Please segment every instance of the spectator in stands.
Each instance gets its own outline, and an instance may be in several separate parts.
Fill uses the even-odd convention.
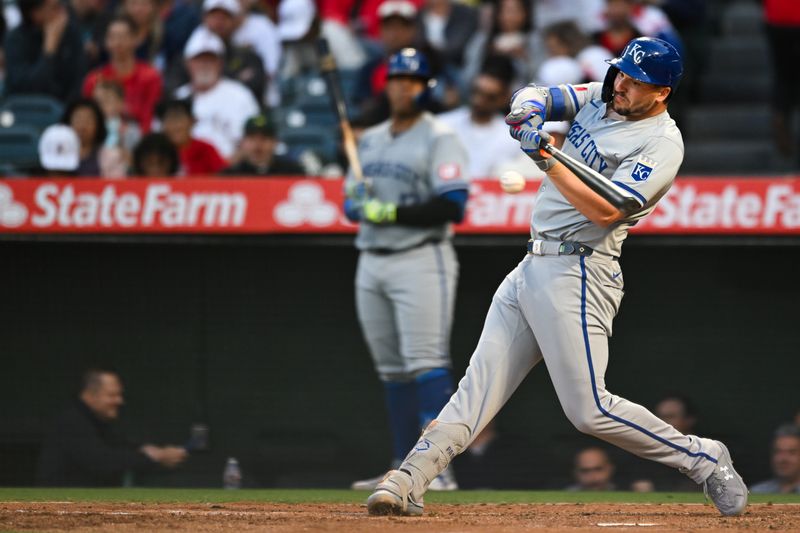
[[[490,28],[476,33],[467,46],[463,79],[469,81],[475,76],[489,56],[505,56],[513,61],[515,74],[512,85],[518,87],[531,82],[538,66],[544,58],[541,49],[541,45],[532,28],[531,3],[524,0],[500,0],[497,4]]]
[[[168,72],[174,63],[181,64],[183,51],[188,40],[194,30],[201,22],[199,6],[192,0],[161,0],[160,16],[162,31],[160,52],[155,61],[156,66],[163,72]]]
[[[316,69],[318,61],[316,50],[316,40],[319,35],[320,21],[317,15],[317,9],[314,0],[281,0],[278,9],[278,31],[283,49],[283,64],[279,75],[285,79],[299,74],[305,71]]]
[[[100,60],[100,45],[110,16],[104,5],[104,0],[69,0],[69,8],[71,17],[78,30],[83,43],[85,56],[90,67],[96,67]]]
[[[98,104],[103,112],[107,134],[105,143],[100,155],[100,162],[101,172],[104,177],[117,178],[126,177],[130,164],[133,150],[140,140],[142,134],[137,122],[129,117],[125,111],[124,89],[119,82],[111,80],[102,80],[96,84],[92,96]]]
[[[100,154],[105,142],[107,134],[104,117],[99,105],[93,100],[84,98],[75,101],[69,104],[65,111],[62,122],[72,128],[77,135],[80,142],[80,153],[79,164],[75,172],[76,176],[91,177],[99,177],[103,175],[100,166]]]
[[[362,68],[367,59],[366,52],[363,45],[359,41],[354,26],[351,22],[352,6],[350,2],[338,0],[319,0],[319,11],[321,19],[321,33],[328,41],[333,55],[340,69],[345,70],[356,70]]]
[[[387,119],[389,115],[389,106],[385,91],[389,56],[406,47],[414,47],[422,51],[428,59],[434,76],[438,77],[441,71],[437,55],[425,44],[419,31],[418,18],[418,10],[412,2],[407,0],[387,0],[381,4],[378,13],[380,20],[381,49],[379,54],[372,57],[362,69],[354,98],[357,104],[360,118],[366,124],[373,125]],[[443,110],[437,98],[434,94],[429,100],[428,109],[434,111]]]
[[[679,395],[668,395],[658,402],[655,407],[653,412],[660,418],[685,435],[694,434],[697,421],[697,412],[693,403],[689,398]]]
[[[136,24],[129,16],[120,16],[113,19],[106,28],[105,45],[110,57],[108,64],[89,73],[83,85],[83,95],[91,98],[98,81],[112,80],[121,84],[125,90],[126,114],[136,119],[142,132],[146,133],[150,131],[155,107],[162,95],[162,79],[157,70],[143,61],[137,59],[135,55],[136,43]]]
[[[175,177],[180,169],[180,159],[176,148],[165,134],[159,133],[150,133],[142,138],[134,151],[133,158],[133,177]]]
[[[76,133],[71,127],[61,124],[54,124],[44,130],[39,140],[38,148],[40,164],[44,174],[51,177],[73,177],[80,163],[80,142]]]
[[[180,174],[189,177],[199,177],[217,174],[227,166],[227,162],[221,157],[215,147],[207,142],[192,137],[192,131],[195,121],[192,111],[191,100],[169,100],[159,105],[158,114],[164,133],[178,150],[181,166]]]
[[[163,25],[160,17],[158,0],[122,0],[122,9],[120,14],[128,16],[134,22],[135,32],[135,57],[140,60],[149,63],[155,59],[161,48],[164,31]]]
[[[4,90],[6,95],[24,93],[46,94],[61,100],[66,101],[76,98],[80,91],[80,85],[86,70],[86,62],[81,37],[75,24],[70,23],[68,12],[60,0],[18,0],[23,23],[8,34],[5,41],[6,71]]]
[[[126,472],[149,469],[159,465],[169,468],[174,468],[186,459],[187,455],[185,448],[172,446],[161,447],[150,444],[134,445],[122,436],[115,424],[119,417],[119,411],[124,402],[122,385],[119,376],[110,370],[91,369],[84,373],[78,397],[59,415],[45,438],[38,463],[37,480],[38,485],[63,487],[74,486],[121,486]]]
[[[574,22],[570,21],[556,23],[543,29],[543,39],[549,56],[540,67],[536,79],[545,80],[551,80],[556,84],[572,82],[566,79],[559,81],[554,79],[553,71],[559,71],[565,65],[564,61],[570,61],[570,70],[576,66],[579,70],[580,82],[603,81],[608,69],[606,61],[613,57],[608,50],[598,45],[592,44],[588,36],[582,32]]]
[[[262,95],[258,100],[265,98],[264,103],[268,106],[273,107],[279,105],[280,101],[279,74],[279,69],[282,62],[282,47],[278,27],[267,15],[254,9],[246,0],[241,0],[243,8],[242,12],[238,19],[236,28],[231,39],[232,44],[241,48],[250,48],[258,55],[262,62],[266,80],[266,96]]]
[[[267,82],[263,60],[250,47],[240,46],[233,42],[233,38],[237,25],[243,17],[239,0],[204,0],[203,5],[203,26],[197,28],[192,35],[209,31],[221,38],[225,45],[224,66],[225,76],[241,83],[248,87],[257,101],[261,102],[264,96]]]
[[[244,124],[248,118],[259,113],[259,106],[252,94],[244,85],[237,81],[225,78],[222,74],[225,45],[217,35],[207,30],[194,33],[187,44],[184,54],[191,81],[174,92],[178,99],[192,98],[193,112],[196,122],[192,132],[194,137],[207,141],[213,145],[224,159],[232,160],[242,136]]]
[[[475,9],[462,3],[451,0],[426,0],[420,18],[423,28],[425,40],[438,54],[445,69],[456,71],[463,66],[464,58],[464,51],[468,42],[478,29],[478,15]]]
[[[631,39],[642,36],[657,37],[670,43],[682,54],[682,43],[679,36],[662,10],[652,5],[645,5],[639,0],[608,0],[605,13],[604,28],[595,36],[597,43],[609,50],[614,57],[618,57],[626,45]]]
[[[610,491],[617,490],[612,480],[614,474],[615,468],[608,455],[602,448],[590,447],[579,452],[575,457],[575,465],[574,470],[575,484],[568,487],[566,490],[575,491]]]
[[[758,483],[749,488],[752,493],[793,493],[800,494],[800,426],[793,424],[785,424],[778,428],[773,441],[771,462],[774,478],[769,480]]]
[[[800,72],[797,67],[800,63],[800,10],[795,0],[764,0],[764,12],[767,25],[767,36],[770,44],[773,69],[772,107],[774,140],[779,151],[785,156],[790,156],[795,149],[800,157],[800,145],[794,141],[791,131],[792,117],[798,106],[796,95],[796,90],[800,83]]]
[[[259,114],[249,119],[245,126],[245,135],[241,144],[241,161],[225,170],[223,174],[227,175],[250,176],[266,176],[303,175],[304,171],[299,164],[288,158],[274,154],[277,143],[275,126],[272,117],[268,114]]]
[[[469,179],[486,178],[499,176],[499,168],[518,157],[521,152],[517,143],[507,135],[508,129],[504,119],[504,113],[511,95],[510,83],[513,75],[513,67],[507,56],[489,57],[483,70],[473,79],[469,99],[469,105],[439,115],[440,120],[448,125],[456,132],[464,146],[481,147],[470,152],[469,167]]]

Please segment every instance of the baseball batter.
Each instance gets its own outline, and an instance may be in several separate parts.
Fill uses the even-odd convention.
[[[576,428],[641,456],[676,468],[701,485],[723,515],[742,514],[747,502],[747,488],[733,468],[728,450],[721,442],[681,433],[640,406],[607,391],[604,378],[608,360],[608,338],[623,295],[623,280],[618,258],[629,228],[650,212],[672,184],[683,158],[682,136],[667,111],[667,104],[682,74],[681,58],[672,46],[658,39],[641,38],[630,41],[619,58],[612,59],[604,83],[544,88],[531,85],[515,93],[507,120],[512,136],[548,175],[542,184],[532,218],[528,254],[500,285],[493,299],[479,343],[455,394],[407,455],[400,468],[389,472],[367,501],[370,514],[420,515],[423,510],[423,495],[429,482],[459,454],[497,413],[532,368],[544,360],[564,412]],[[573,120],[562,150],[603,175],[592,181],[580,178],[539,148],[543,120]]]
[[[430,71],[426,57],[415,49],[406,48],[389,58],[387,92],[391,113],[389,120],[366,131],[360,140],[358,151],[368,183],[358,184],[351,175],[347,180],[345,210],[351,220],[361,221],[355,246],[361,251],[355,281],[358,318],[380,380],[383,384],[392,437],[394,466],[398,465],[428,423],[434,419],[453,393],[449,341],[459,265],[451,241],[450,223],[463,219],[468,185],[465,181],[467,162],[466,152],[454,132],[421,108],[429,89]],[[458,487],[449,469],[436,479],[430,488],[451,491]],[[354,482],[352,488],[373,490],[382,477]]]

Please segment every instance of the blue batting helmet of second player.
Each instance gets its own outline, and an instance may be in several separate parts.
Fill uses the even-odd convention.
[[[672,91],[667,99],[671,97],[677,86],[683,73],[682,60],[677,50],[669,43],[660,39],[648,37],[641,37],[632,40],[627,44],[619,57],[606,61],[610,66],[605,79],[602,92],[602,100],[609,103],[613,94],[613,85],[616,75],[620,71],[637,80],[654,85],[671,87]]]
[[[427,80],[431,78],[431,72],[429,63],[427,57],[421,52],[414,48],[404,48],[394,54],[389,59],[387,77],[390,78],[396,76],[409,76],[421,78]]]

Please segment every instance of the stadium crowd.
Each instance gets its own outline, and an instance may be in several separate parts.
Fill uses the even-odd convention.
[[[3,36],[2,89],[3,102],[0,106],[0,150],[6,157],[0,172],[7,176],[52,174],[83,177],[250,175],[342,175],[345,168],[335,114],[317,67],[316,39],[326,36],[338,63],[353,122],[359,130],[387,118],[388,108],[384,92],[387,56],[409,45],[424,51],[433,65],[436,83],[427,107],[459,130],[466,144],[495,147],[473,157],[471,175],[485,177],[513,168],[530,177],[538,172],[505,133],[502,115],[512,89],[532,81],[545,85],[603,80],[609,60],[632,38],[643,35],[664,38],[683,52],[688,72],[669,111],[679,120],[687,103],[696,96],[700,54],[693,53],[707,39],[707,3],[701,0],[462,0],[15,0],[6,3],[0,25]],[[790,87],[797,69],[780,67],[798,60],[796,48],[781,44],[798,38],[800,18],[790,0],[767,0],[765,6],[769,37],[781,53],[774,56],[780,87]],[[780,149],[791,152],[790,116],[785,91],[775,90],[774,128]],[[38,144],[38,162],[15,161],[16,143]],[[554,124],[553,132],[564,132],[566,124]]]

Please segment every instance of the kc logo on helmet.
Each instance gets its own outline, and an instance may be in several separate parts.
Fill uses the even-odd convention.
[[[24,224],[28,217],[28,211],[25,205],[14,201],[13,192],[8,186],[0,183],[0,225],[9,228],[15,228]]]
[[[639,64],[644,57],[645,51],[641,49],[640,44],[636,43],[631,45],[626,54],[632,58],[635,64]]]

